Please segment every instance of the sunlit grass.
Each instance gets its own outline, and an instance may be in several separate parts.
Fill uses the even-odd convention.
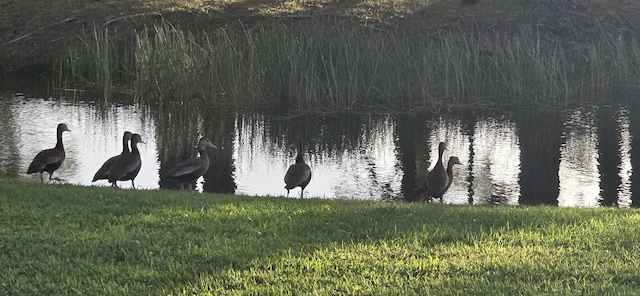
[[[635,209],[585,209],[546,207],[462,206],[416,203],[333,200],[305,200],[191,193],[161,190],[145,191],[35,183],[13,179],[0,179],[0,250],[0,295],[52,295],[71,294],[128,295],[325,294],[411,295],[494,294],[542,295],[633,294],[640,288],[639,212]]]
[[[197,0],[162,0],[160,1],[142,1],[143,7],[151,11],[154,11],[160,13],[181,12],[185,11],[196,12],[207,12],[224,8],[227,4],[240,3],[244,0],[228,0],[224,1],[216,0],[209,1]]]

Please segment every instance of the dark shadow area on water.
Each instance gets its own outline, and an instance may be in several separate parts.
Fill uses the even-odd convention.
[[[235,116],[210,108],[204,108],[196,104],[184,106],[177,104],[173,106],[163,106],[153,112],[157,130],[158,156],[160,167],[158,174],[162,175],[175,166],[179,162],[192,158],[199,157],[196,147],[199,137],[208,137],[218,149],[207,148],[205,152],[210,157],[210,167],[203,177],[204,179],[203,190],[207,192],[228,193],[235,193],[236,185],[233,178],[234,166],[233,152]],[[160,181],[160,188],[167,189],[195,189],[195,182],[182,185],[176,182],[168,181]]]
[[[20,166],[20,161],[19,151],[17,146],[18,140],[17,130],[15,127],[17,126],[9,105],[5,101],[1,100],[0,101],[0,167],[5,168],[0,171],[0,176],[16,177],[22,169]]]
[[[236,177],[238,162],[234,150],[252,149],[256,145],[265,147],[258,153],[292,165],[296,157],[287,148],[298,139],[303,143],[305,160],[313,167],[324,163],[341,164],[351,160],[359,175],[354,180],[338,180],[346,188],[370,199],[416,201],[424,199],[413,194],[424,182],[427,170],[435,163],[437,144],[441,140],[456,146],[444,154],[448,157],[454,153],[465,160],[454,180],[457,191],[445,195],[445,201],[472,204],[509,204],[505,197],[514,190],[505,186],[504,181],[494,179],[495,165],[510,162],[515,163],[516,180],[519,189],[516,203],[524,205],[560,205],[561,190],[571,198],[570,187],[561,187],[560,171],[574,165],[581,169],[591,169],[588,157],[594,153],[597,164],[595,171],[583,172],[598,182],[595,206],[638,206],[639,175],[631,169],[639,166],[638,145],[638,99],[629,95],[628,105],[595,106],[575,111],[523,113],[503,111],[452,112],[444,115],[420,114],[306,114],[293,116],[281,113],[236,113],[205,106],[200,101],[139,107],[133,112],[146,112],[145,124],[154,129],[160,176],[181,161],[195,156],[193,148],[200,136],[209,137],[218,148],[206,151],[211,159],[209,171],[204,175],[203,192],[237,193]],[[55,102],[67,106],[88,105],[103,125],[118,119],[119,108],[131,106],[114,103],[108,106],[91,103],[56,100],[34,98],[30,94],[28,101],[12,99],[11,91],[2,90],[2,150],[0,154],[1,174],[7,176],[21,175],[25,161],[17,151],[23,140],[20,136],[26,125],[14,112],[21,112],[23,118],[27,109],[11,110],[34,100],[44,100],[48,108],[55,108]],[[516,139],[512,150],[518,152],[518,160],[506,155],[487,160],[487,151],[492,152],[483,138],[495,136],[486,133],[507,133],[508,139]],[[578,142],[584,156],[566,156],[565,146],[574,129],[596,140],[596,148]],[[374,149],[389,148],[393,154],[383,156],[394,160],[392,167],[381,173],[382,158],[375,159]],[[392,135],[392,141],[379,148],[380,139]],[[160,184],[161,188],[175,189],[177,184]],[[27,82],[16,82],[14,89],[24,88]],[[584,118],[573,122],[572,113]],[[482,186],[490,186],[489,190],[482,190]],[[112,135],[103,135],[110,140]]]
[[[598,140],[598,157],[599,163],[598,167],[601,179],[600,186],[600,205],[617,207],[618,203],[619,186],[621,185],[620,169],[622,163],[620,153],[620,147],[621,141],[617,118],[616,110],[610,106],[605,106],[598,109],[596,116]]]
[[[559,175],[560,151],[562,135],[562,123],[560,114],[554,112],[549,114],[521,115],[516,122],[520,142],[521,158],[521,169],[519,177],[519,181],[521,188],[519,203],[527,205],[535,205],[540,204],[557,205],[559,192]]]
[[[640,168],[640,102],[640,98],[636,97],[631,100],[632,102],[630,110],[630,127],[629,127],[631,138],[631,156],[630,154],[632,168]],[[632,171],[631,180],[631,207],[640,207],[640,169],[637,169]]]

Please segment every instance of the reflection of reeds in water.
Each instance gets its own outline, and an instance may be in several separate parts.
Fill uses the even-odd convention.
[[[157,132],[158,157],[161,163],[159,174],[163,174],[170,169],[177,163],[189,158],[199,156],[193,151],[199,137],[208,137],[219,149],[207,149],[210,160],[209,170],[204,175],[205,182],[203,191],[232,193],[236,190],[233,178],[233,166],[232,149],[228,149],[234,139],[233,128],[234,117],[193,104],[173,104],[169,103],[161,106],[153,111]],[[159,184],[164,188],[177,188],[178,184]]]
[[[271,117],[263,115],[246,115],[239,117],[238,133],[245,135],[246,140],[262,139],[264,147],[274,154],[286,150],[289,145],[298,140],[302,141],[306,151],[314,153],[314,158],[333,157],[341,155],[344,151],[369,146],[371,142],[390,130],[385,116],[374,116],[352,114],[348,116],[339,115],[335,116],[303,116],[281,117]],[[258,137],[258,133],[263,134]]]
[[[18,134],[19,128],[16,123],[13,116],[12,109],[7,103],[0,100],[0,119],[0,176],[17,176],[21,169],[20,166],[20,154],[18,148],[19,142]]]
[[[303,156],[305,161],[312,169],[311,191],[321,192],[325,190],[330,192],[341,186],[353,192],[358,198],[389,199],[396,198],[399,175],[394,168],[396,161],[392,144],[394,136],[392,119],[387,116],[372,116],[364,115],[336,116],[273,117],[262,115],[245,115],[239,117],[235,132],[238,136],[237,147],[243,150],[238,152],[238,161],[243,164],[238,172],[240,177],[259,176],[260,172],[253,172],[246,167],[258,167],[266,163],[270,165],[280,166],[283,178],[286,170],[295,160],[295,151],[289,149],[290,144],[300,140],[304,145]],[[244,185],[251,192],[256,185]]]
[[[234,179],[235,169],[233,154],[233,144],[235,140],[234,128],[236,119],[235,114],[230,114],[215,108],[206,108],[202,110],[204,121],[204,134],[209,136],[210,138],[219,148],[210,151],[211,165],[216,169],[207,171],[203,178],[208,181],[204,185],[204,190],[210,192],[234,193],[237,187]]]
[[[201,123],[202,119],[196,108],[185,106],[176,106],[168,104],[159,108],[152,112],[156,126],[156,138],[158,153],[158,157],[160,161],[160,176],[181,161],[192,157],[194,148],[202,130]]]
[[[615,38],[593,34],[570,41],[527,29],[508,36],[487,32],[471,33],[452,30],[438,33],[421,32],[389,33],[327,20],[311,20],[292,24],[274,23],[239,30],[226,27],[202,32],[185,32],[166,25],[136,33],[135,42],[114,44],[107,31],[96,31],[92,36],[85,36],[85,47],[71,51],[63,68],[71,78],[94,83],[107,99],[114,77],[123,76],[142,99],[150,102],[181,101],[195,100],[236,109],[251,109],[286,105],[296,109],[325,111],[364,110],[371,108],[411,109],[426,108],[433,110],[466,105],[532,105],[546,107],[569,106],[580,103],[601,100],[615,89],[635,90],[639,74],[636,66],[640,63],[640,43],[621,35]]]

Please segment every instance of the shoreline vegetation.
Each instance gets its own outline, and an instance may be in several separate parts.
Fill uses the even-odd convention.
[[[198,102],[228,110],[247,111],[278,109],[299,112],[360,112],[364,111],[439,112],[458,109],[509,108],[566,110],[584,104],[618,103],[615,98],[640,93],[640,4],[633,1],[521,1],[488,0],[474,5],[465,5],[456,1],[346,1],[339,3],[319,1],[274,1],[221,2],[186,1],[149,3],[142,1],[129,12],[113,16],[114,9],[95,5],[96,15],[83,16],[88,8],[77,10],[83,21],[72,13],[58,16],[59,21],[1,38],[5,58],[1,62],[5,74],[32,68],[47,76],[58,89],[84,91],[108,104],[120,95],[132,98],[133,102],[154,105],[176,102]],[[4,18],[3,33],[20,28],[9,12]],[[32,48],[21,56],[21,50],[30,43],[53,48],[40,52]],[[22,7],[24,3],[10,1],[8,8]],[[69,33],[56,32],[69,27],[75,28]],[[116,8],[122,1],[109,1]],[[55,37],[68,41],[60,44]],[[41,36],[48,32],[56,36]]]
[[[124,94],[140,104],[204,103],[237,110],[284,107],[300,112],[324,112],[376,110],[443,112],[450,109],[512,107],[570,108],[578,104],[611,103],[611,93],[638,93],[640,1],[484,0],[472,7],[446,0],[347,1],[301,0],[297,1],[81,0],[50,1],[4,0],[0,4],[0,84],[16,76],[44,78],[62,90],[100,97],[103,103],[111,103]],[[0,177],[0,295],[490,295],[633,295],[640,289],[639,209],[629,208],[565,208],[546,206],[464,206],[424,203],[255,197],[167,190],[136,190],[64,184],[42,184],[18,178]]]
[[[543,206],[461,206],[433,203],[406,203],[372,201],[270,198],[165,190],[132,190],[104,187],[87,187],[64,184],[44,184],[18,179],[0,178],[0,243],[0,295],[65,295],[72,294],[101,295],[297,295],[310,294],[333,295],[513,295],[578,295],[593,294],[632,295],[638,292],[640,274],[638,209],[600,208],[566,208]]]

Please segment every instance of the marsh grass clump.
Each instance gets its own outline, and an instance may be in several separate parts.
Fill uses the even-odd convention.
[[[112,40],[111,32],[107,29],[102,30],[94,26],[93,30],[80,38],[80,46],[69,47],[67,53],[61,58],[58,74],[58,86],[64,89],[71,89],[81,85],[87,85],[89,90],[97,92],[104,102],[108,102],[113,93],[114,88],[122,82],[118,81],[125,75],[123,72],[128,63],[126,57],[121,54],[126,49],[119,48],[125,45]]]
[[[403,33],[381,30],[337,20],[314,19],[294,22],[275,22],[240,28],[223,27],[195,32],[180,30],[166,23],[136,33],[131,47],[118,46],[108,37],[109,33],[97,31],[82,42],[84,47],[73,52],[72,65],[64,64],[62,68],[71,71],[72,82],[91,82],[107,98],[116,81],[113,77],[123,77],[118,82],[130,86],[141,100],[155,104],[170,101],[196,100],[227,108],[242,110],[285,106],[289,109],[312,111],[425,110],[436,111],[453,108],[509,106],[548,108],[565,108],[585,103],[597,103],[619,90],[636,91],[639,78],[640,45],[636,39],[620,36],[592,34],[580,39],[563,39],[528,28],[520,28],[516,34],[505,35],[486,30],[452,30],[433,32],[415,30]]]

